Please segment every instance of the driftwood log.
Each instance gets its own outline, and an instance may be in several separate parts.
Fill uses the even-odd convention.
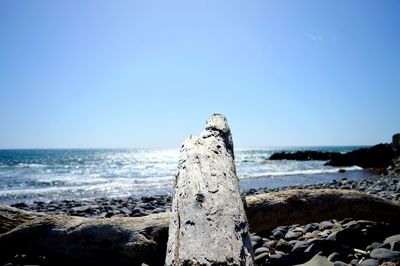
[[[199,137],[189,137],[181,148],[177,174],[174,184],[174,192],[166,260],[165,265],[253,265],[252,250],[247,221],[240,193],[239,180],[236,174],[233,145],[230,129],[225,118],[221,115],[213,115],[208,120],[205,129]]]
[[[170,213],[155,214],[143,217],[126,218],[94,219],[71,216],[34,214],[6,206],[0,206],[0,231],[8,231],[0,235],[0,262],[18,254],[31,254],[44,255],[51,265],[71,265],[75,264],[100,265],[136,265],[145,262],[151,265],[160,265],[164,263],[168,233],[168,228]]]
[[[49,260],[70,265],[77,261],[83,263],[88,262],[92,265],[110,265],[111,260],[115,264],[135,265],[144,262],[153,265],[160,265],[164,264],[168,235],[168,228],[171,217],[171,212],[150,215],[142,217],[93,219],[70,216],[36,214],[5,206],[0,206],[0,232],[5,232],[0,235],[0,257],[4,258],[13,256],[17,253],[45,255]],[[251,233],[256,233],[269,230],[281,225],[298,224],[316,222],[332,218],[340,219],[350,217],[357,219],[363,219],[390,222],[396,225],[400,219],[400,204],[385,200],[362,192],[342,190],[290,190],[245,197],[245,207]]]

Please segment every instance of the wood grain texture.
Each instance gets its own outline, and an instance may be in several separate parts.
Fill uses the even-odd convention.
[[[231,133],[225,117],[217,114],[210,117],[203,132],[199,136],[187,138],[181,149],[177,173],[175,181],[171,222],[170,222],[166,261],[166,265],[252,265],[252,250],[247,221],[240,193],[239,184],[235,169],[233,145]]]
[[[327,189],[305,190],[298,189],[279,192],[269,193],[246,197],[246,210],[251,232],[262,232],[281,225],[300,224],[306,224],[314,222],[319,222],[328,219],[340,219],[349,218],[388,222],[396,224],[400,221],[400,204],[361,192],[350,190],[339,190]]]

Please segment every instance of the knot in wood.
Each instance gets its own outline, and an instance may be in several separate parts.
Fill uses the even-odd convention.
[[[204,202],[205,198],[204,194],[200,193],[197,193],[195,196],[195,200],[198,202]]]

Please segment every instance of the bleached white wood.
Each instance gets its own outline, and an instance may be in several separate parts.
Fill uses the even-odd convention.
[[[253,265],[252,250],[247,221],[239,189],[239,181],[236,174],[232,137],[228,124],[224,116],[216,114],[209,118],[204,130],[200,136],[187,138],[180,151],[180,158],[175,181],[172,213],[169,230],[169,235],[167,248],[166,265]]]

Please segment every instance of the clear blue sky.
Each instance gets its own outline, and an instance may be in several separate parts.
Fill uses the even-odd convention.
[[[261,146],[373,144],[390,141],[392,134],[400,131],[400,2],[395,0],[277,1],[151,1],[14,1],[0,0],[0,148],[169,147],[179,147],[186,136],[200,133],[209,114],[216,112],[226,114],[237,147]]]

